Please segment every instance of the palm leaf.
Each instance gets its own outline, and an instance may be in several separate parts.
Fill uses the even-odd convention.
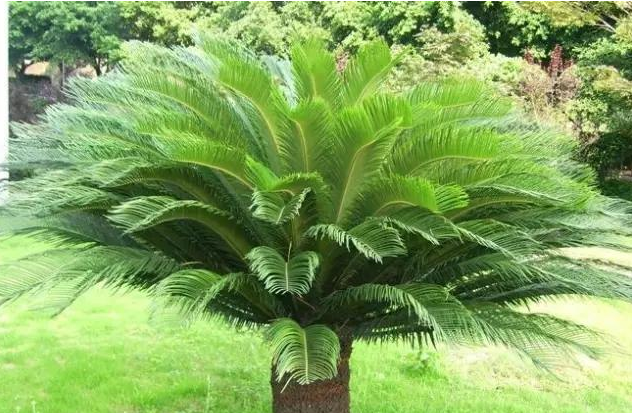
[[[386,79],[390,71],[397,63],[399,59],[392,58],[388,45],[383,40],[377,40],[366,44],[361,47],[356,55],[349,63],[343,72],[344,86],[344,100],[347,105],[352,105],[357,104],[377,91],[382,82]]]
[[[305,251],[284,259],[278,252],[271,248],[262,246],[254,248],[246,255],[246,259],[250,262],[251,271],[258,276],[260,280],[264,282],[266,289],[272,293],[277,294],[288,294],[303,295],[309,292],[319,263],[318,255],[314,252],[310,251]]]
[[[331,109],[339,107],[340,95],[342,86],[336,68],[336,63],[334,58],[325,48],[321,41],[311,39],[303,43],[295,45],[291,51],[291,55],[294,74],[297,85],[298,97],[303,101],[311,101],[319,98],[324,100]]]
[[[273,361],[276,371],[276,377],[278,381],[295,381],[300,384],[306,384],[321,380],[331,379],[337,375],[337,365],[340,352],[340,344],[336,333],[326,326],[315,324],[303,328],[293,320],[285,318],[277,320],[271,325],[266,334],[273,350]]]
[[[313,226],[306,231],[306,236],[320,239],[327,238],[344,247],[349,250],[351,245],[364,256],[377,262],[381,262],[385,258],[398,256],[407,253],[402,240],[397,230],[386,226],[377,221],[369,220],[347,231],[335,225],[319,225]]]
[[[126,233],[132,233],[144,230],[169,221],[178,220],[192,220],[200,223],[216,234],[240,256],[245,255],[250,248],[250,243],[246,234],[236,229],[231,216],[226,212],[197,201],[185,201],[163,196],[154,196],[150,197],[142,197],[130,200],[115,207],[110,212],[109,219],[124,229]]]
[[[253,211],[253,216],[276,225],[282,224],[287,222],[299,215],[300,209],[307,195],[311,189],[306,187],[299,194],[292,196],[286,203],[280,194],[276,192],[257,191],[253,193],[253,201],[252,205]]]

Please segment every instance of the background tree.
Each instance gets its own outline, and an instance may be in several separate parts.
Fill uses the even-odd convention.
[[[199,36],[195,48],[167,48],[131,42],[122,69],[94,81],[76,79],[69,90],[73,104],[50,108],[40,125],[14,125],[13,161],[39,165],[39,175],[12,185],[10,201],[3,207],[3,231],[44,238],[51,249],[0,268],[0,300],[7,303],[21,296],[46,291],[49,306],[59,312],[95,284],[145,290],[186,317],[219,316],[236,326],[262,328],[272,348],[272,387],[274,412],[349,412],[349,361],[354,341],[402,341],[426,347],[438,342],[479,345],[492,343],[513,348],[545,367],[577,352],[597,356],[605,343],[589,329],[556,317],[517,310],[517,305],[570,294],[632,300],[632,282],[628,275],[599,261],[569,259],[561,247],[595,245],[629,250],[630,204],[599,195],[591,171],[572,159],[573,140],[525,122],[509,112],[509,105],[475,82],[421,84],[407,93],[395,95],[380,89],[397,60],[382,40],[364,44],[339,74],[334,55],[315,40],[293,46],[290,65],[261,62],[254,54],[232,43]]]
[[[569,51],[579,45],[583,45],[607,35],[608,31],[594,23],[582,9],[567,6],[558,3],[573,3],[571,2],[546,2],[551,4],[542,4],[543,2],[512,2],[465,2],[462,7],[480,21],[486,30],[491,51],[509,56],[522,56],[528,48],[537,58],[545,58],[556,44],[561,44]]]
[[[207,17],[199,21],[198,26],[204,30],[237,39],[252,49],[263,54],[283,56],[288,54],[290,42],[297,41],[310,37],[319,38],[327,41],[331,40],[330,32],[321,25],[319,19],[320,10],[323,6],[316,2],[216,2],[215,11]]]
[[[167,1],[163,2],[151,2],[142,1],[138,2],[117,2],[121,17],[129,26],[130,33],[132,38],[169,46],[178,45],[191,45],[191,28],[197,20],[207,15],[212,11],[214,2]]]
[[[78,63],[91,64],[99,75],[102,68],[116,60],[121,41],[127,37],[126,31],[118,12],[117,3],[98,2],[13,2],[9,9],[9,54],[11,64],[17,66],[20,73],[24,70],[23,60],[50,61],[73,65]]]

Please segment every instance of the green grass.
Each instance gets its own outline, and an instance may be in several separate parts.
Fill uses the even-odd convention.
[[[237,334],[219,323],[199,323],[188,329],[157,327],[148,322],[150,300],[138,292],[118,296],[98,288],[84,296],[71,308],[54,319],[25,309],[25,303],[0,309],[0,412],[5,413],[179,413],[258,413],[270,411],[269,371],[269,352],[256,333]],[[439,352],[418,352],[404,346],[387,346],[356,344],[352,361],[352,409],[354,413],[489,412],[517,413],[632,412],[632,360],[629,354],[610,354],[598,362],[587,360],[577,369],[558,371],[559,380],[538,370],[512,353],[501,349],[443,349]],[[609,332],[627,353],[632,353],[632,304],[584,301],[539,305],[537,310],[552,312]],[[0,243],[0,260],[5,261],[33,251],[38,247],[12,240]],[[617,260],[631,258],[614,254],[605,258]],[[588,250],[584,253],[607,255],[602,251]]]

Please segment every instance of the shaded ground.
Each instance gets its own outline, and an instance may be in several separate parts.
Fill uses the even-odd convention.
[[[258,413],[270,411],[269,352],[255,333],[237,334],[218,323],[198,324],[187,330],[153,326],[148,323],[149,300],[141,294],[113,295],[109,291],[97,289],[86,295],[65,313],[52,320],[18,306],[0,309],[0,412],[47,413],[208,413]],[[598,363],[588,360],[575,370],[559,371],[562,381],[537,370],[514,354],[500,349],[443,349],[440,353],[415,351],[403,346],[371,346],[357,344],[352,359],[352,410],[356,413],[465,413],[490,412],[517,413],[632,412],[632,357],[628,354],[609,354]],[[562,315],[610,333],[627,352],[632,354],[632,304],[582,301],[542,305],[535,309]],[[37,248],[14,242],[0,244],[0,260],[7,260]],[[605,253],[608,259],[630,259],[631,256]],[[587,250],[588,254],[605,254],[599,250]]]

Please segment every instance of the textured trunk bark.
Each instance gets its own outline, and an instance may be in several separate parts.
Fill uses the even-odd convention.
[[[307,385],[301,385],[291,382],[287,386],[285,381],[278,382],[273,368],[271,381],[273,400],[273,413],[350,413],[350,394],[349,387],[350,375],[349,362],[352,346],[352,339],[349,333],[339,334],[341,349],[340,358],[338,366],[338,375],[333,379],[315,382]]]

